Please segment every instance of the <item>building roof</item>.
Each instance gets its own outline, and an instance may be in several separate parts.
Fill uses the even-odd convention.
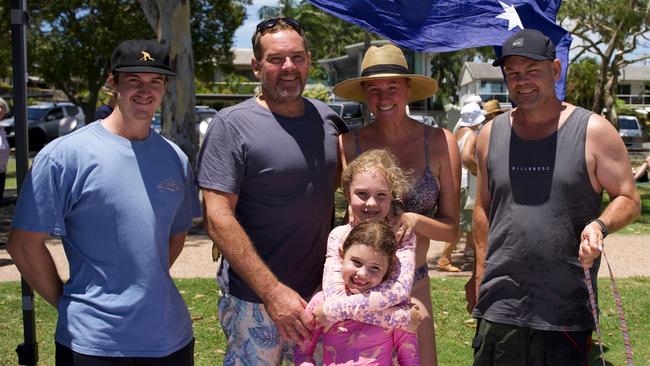
[[[650,81],[650,66],[642,66],[630,65],[623,68],[620,72],[619,82],[622,81]]]
[[[253,52],[252,48],[232,48],[233,56],[233,66],[246,66],[250,67],[251,63],[251,59],[253,58]]]
[[[503,80],[503,76],[501,71],[499,67],[493,67],[490,63],[486,63],[466,62],[465,66],[467,70],[476,81],[476,79],[487,80]]]

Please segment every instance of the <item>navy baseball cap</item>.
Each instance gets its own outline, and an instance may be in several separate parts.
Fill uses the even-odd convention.
[[[145,73],[155,73],[164,75],[175,76],[176,74],[171,70],[169,53],[166,47],[162,45],[155,40],[127,40],[118,45],[113,52],[111,63],[111,71],[136,73],[140,72]]]
[[[502,54],[491,64],[494,66],[502,66],[506,58],[510,56],[520,56],[539,61],[546,60],[555,60],[556,56],[555,46],[552,41],[541,32],[533,29],[525,29],[510,36],[504,43],[502,47]]]

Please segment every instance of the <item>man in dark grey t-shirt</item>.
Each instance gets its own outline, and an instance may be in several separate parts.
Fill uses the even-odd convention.
[[[225,362],[268,365],[279,365],[288,341],[297,342],[310,336],[311,320],[304,312],[306,301],[320,285],[336,185],[338,164],[337,145],[338,126],[344,125],[342,120],[324,103],[302,97],[311,58],[300,26],[294,19],[280,18],[260,22],[253,37],[253,71],[261,83],[262,94],[220,112],[209,125],[199,158],[198,182],[204,193],[205,214],[208,233],[229,264],[227,293],[219,300],[219,317],[228,342]]]
[[[603,241],[607,233],[620,229],[638,216],[640,207],[639,196],[632,179],[626,149],[613,126],[602,117],[557,99],[554,85],[560,76],[560,61],[555,58],[555,47],[548,38],[536,30],[526,29],[511,36],[503,45],[503,54],[493,64],[502,67],[510,96],[517,105],[510,113],[502,114],[483,128],[477,144],[478,162],[477,197],[473,216],[477,264],[475,275],[480,287],[476,301],[473,312],[479,323],[474,343],[474,366],[493,365],[521,366],[542,365],[566,366],[587,364],[593,326],[584,277],[584,269],[591,269],[593,279],[597,272]],[[611,196],[611,203],[601,212],[602,190]]]

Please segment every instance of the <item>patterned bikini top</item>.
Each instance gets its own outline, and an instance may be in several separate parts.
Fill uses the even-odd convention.
[[[436,206],[439,193],[439,185],[430,168],[429,163],[429,138],[428,138],[430,127],[425,127],[424,137],[425,157],[426,166],[422,176],[411,188],[404,199],[404,209],[408,212],[412,212],[424,215],[430,215]],[[353,130],[355,149],[357,156],[362,153],[359,140],[359,129]]]

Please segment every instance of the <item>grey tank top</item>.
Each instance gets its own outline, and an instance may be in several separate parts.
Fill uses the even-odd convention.
[[[490,321],[527,327],[540,330],[569,331],[587,330],[593,328],[583,270],[577,260],[581,233],[588,221],[597,217],[601,209],[602,193],[595,193],[590,182],[585,157],[586,128],[591,112],[577,107],[558,130],[548,137],[537,140],[525,140],[518,137],[511,128],[509,112],[496,117],[491,130],[487,166],[489,190],[492,198],[489,214],[488,250],[484,277],[479,292],[479,297],[473,315]],[[598,260],[592,268],[592,278],[596,279],[599,264]]]

